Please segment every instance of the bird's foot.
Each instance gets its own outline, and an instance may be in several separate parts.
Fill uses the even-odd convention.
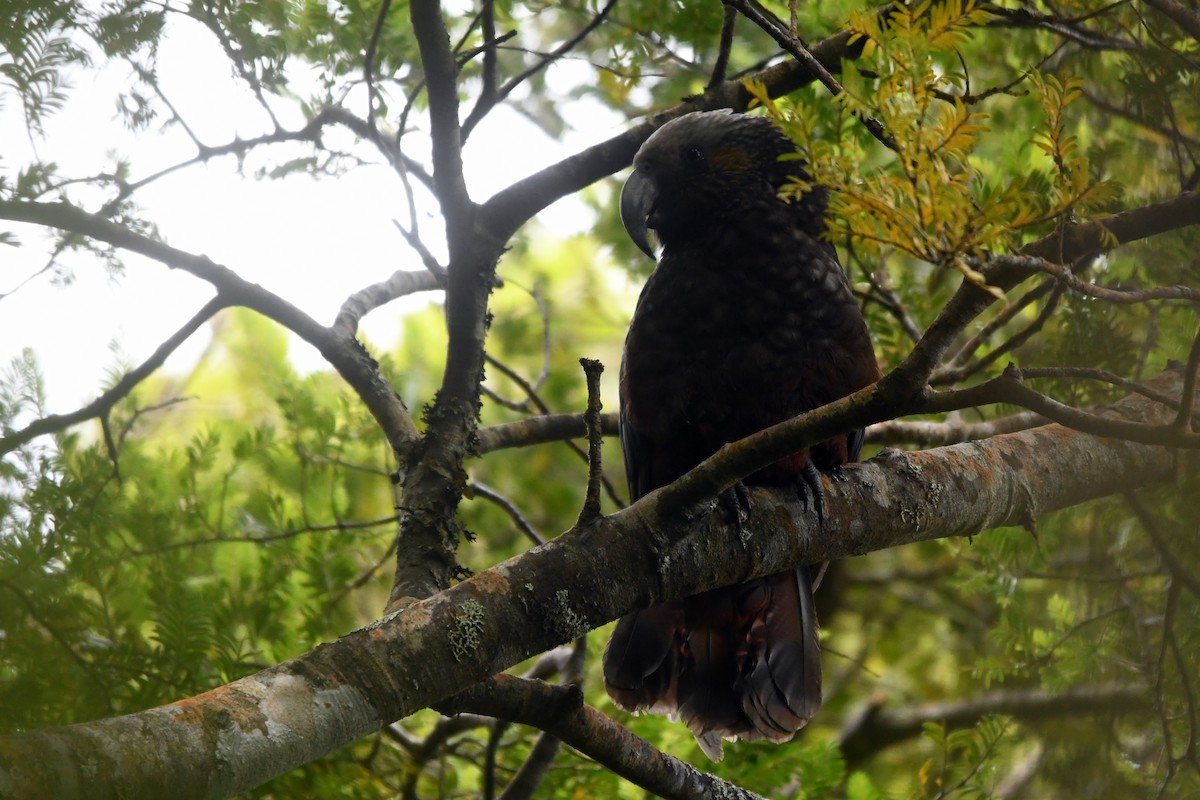
[[[743,524],[748,520],[750,512],[750,502],[748,489],[743,482],[739,481],[719,495],[719,501],[726,511],[734,527],[740,541],[744,544],[748,541],[748,533]]]
[[[806,510],[814,511],[820,524],[825,522],[825,498],[820,472],[810,459],[805,465],[801,473],[803,484],[798,488],[801,495],[800,499]]]

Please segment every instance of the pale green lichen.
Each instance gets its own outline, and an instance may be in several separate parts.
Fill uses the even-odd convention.
[[[552,614],[550,620],[555,636],[564,641],[574,639],[586,633],[588,629],[586,618],[571,606],[568,589],[560,589],[554,594],[557,607]]]
[[[484,625],[484,610],[482,605],[473,599],[468,599],[462,603],[458,612],[453,616],[451,629],[448,638],[455,660],[459,662],[473,658],[480,645],[480,638]]]

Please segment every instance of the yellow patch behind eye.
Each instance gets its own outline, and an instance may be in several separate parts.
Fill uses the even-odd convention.
[[[736,146],[727,146],[712,150],[710,161],[725,172],[740,172],[745,170],[751,165],[751,160],[744,148]]]

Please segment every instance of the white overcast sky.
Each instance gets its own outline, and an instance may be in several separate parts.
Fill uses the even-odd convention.
[[[328,324],[347,295],[402,268],[421,268],[391,222],[409,218],[398,177],[385,166],[358,168],[341,177],[316,180],[300,175],[277,181],[252,179],[253,170],[266,161],[252,156],[242,177],[232,156],[185,168],[139,191],[133,198],[172,246],[207,256],[271,290]],[[74,283],[59,287],[46,274],[0,301],[0,366],[5,367],[25,347],[35,348],[45,373],[52,412],[67,412],[97,395],[105,373],[116,361],[111,345],[116,342],[124,360],[136,365],[213,295],[207,283],[132,255],[125,255],[126,275],[114,282],[92,257],[75,255],[65,261],[73,267]],[[121,62],[76,77],[67,106],[45,122],[47,139],[30,142],[17,100],[8,95],[0,112],[0,165],[9,176],[37,155],[57,163],[61,177],[89,176],[109,167],[107,153],[118,152],[132,159],[134,180],[192,155],[195,147],[179,128],[130,135],[117,119],[114,99],[129,73]],[[168,35],[160,51],[160,76],[165,92],[202,141],[215,145],[269,131],[263,110],[231,76],[228,61],[205,28],[178,15],[169,15]],[[589,123],[562,142],[550,139],[515,113],[500,108],[474,132],[464,153],[469,189],[479,201],[523,176],[619,131],[620,119],[581,108]],[[23,248],[0,247],[0,293],[8,292],[46,262],[36,228],[4,226],[19,233]],[[582,205],[568,198],[543,212],[541,221],[560,234],[592,224]],[[368,316],[363,332],[376,342],[392,341],[399,326],[391,306]],[[169,370],[184,371],[209,339],[203,329],[166,365]],[[319,355],[298,341],[290,350],[301,367],[319,367]],[[307,152],[298,146],[276,145],[267,155],[273,163]],[[285,126],[296,127],[303,121],[276,110]],[[422,230],[437,231],[437,220],[426,218]]]

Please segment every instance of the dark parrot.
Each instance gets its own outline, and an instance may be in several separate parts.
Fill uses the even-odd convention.
[[[769,119],[715,111],[690,113],[663,125],[642,145],[621,196],[621,217],[633,241],[653,258],[646,229],[654,229],[663,251],[641,294],[627,336],[620,377],[620,433],[632,501],[676,480],[726,444],[856,391],[878,379],[880,373],[865,324],[833,247],[822,239],[827,192],[818,186],[789,201],[778,196],[790,176],[808,180],[802,160],[779,160],[796,149]],[[812,590],[817,567],[779,573],[631,613],[619,620],[603,659],[608,694],[625,710],[661,712],[683,719],[709,758],[721,759],[723,739],[788,741],[821,705],[820,650]],[[777,462],[746,479],[745,485],[793,486],[821,509],[820,471],[857,459],[864,439],[862,430],[835,437]]]

